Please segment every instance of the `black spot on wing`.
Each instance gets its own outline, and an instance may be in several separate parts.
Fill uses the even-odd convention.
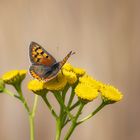
[[[43,51],[39,54],[43,55],[45,53]]]

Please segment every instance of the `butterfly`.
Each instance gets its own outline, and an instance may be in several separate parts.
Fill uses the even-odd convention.
[[[66,55],[62,61],[58,62],[56,60],[53,56],[49,53],[41,46],[37,43],[35,42],[31,42],[30,46],[29,47],[29,54],[30,60],[32,64],[29,69],[29,71],[33,78],[47,82],[55,78],[58,74],[62,67],[66,62],[71,55],[75,54],[75,52],[71,51]]]

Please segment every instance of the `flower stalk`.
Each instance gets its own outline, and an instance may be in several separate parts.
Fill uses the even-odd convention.
[[[29,115],[29,119],[30,131],[30,140],[34,140],[35,136],[34,135],[34,117],[31,115]]]
[[[90,114],[78,122],[77,121],[77,125],[78,125],[86,121],[92,117],[103,108],[106,104],[107,103],[103,102],[96,108],[98,109],[96,109]]]
[[[21,88],[22,82],[26,76],[26,72],[28,71],[24,70],[14,70],[9,72],[8,72],[3,75],[2,79],[6,85],[7,84],[11,85],[16,89],[17,93],[17,94],[14,93],[10,91],[6,88],[2,89],[4,90],[2,91],[10,96],[14,97],[20,100],[22,103],[24,107],[27,112],[29,120],[30,132],[30,140],[34,140],[35,139],[34,132],[34,119],[37,106],[38,99],[38,95],[35,95],[33,107],[33,109],[31,110],[24,96]]]
[[[56,119],[56,135],[55,140],[60,140],[61,132],[61,118],[60,117]]]
[[[93,117],[96,114],[104,107],[107,105],[112,104],[121,100],[123,97],[122,93],[117,89],[111,85],[107,85],[101,82],[96,80],[90,76],[86,74],[85,70],[78,68],[76,68],[69,64],[65,64],[61,70],[62,72],[59,73],[56,78],[53,79],[47,82],[42,81],[34,80],[29,81],[28,85],[28,89],[32,91],[35,94],[33,106],[31,109],[27,101],[25,98],[21,88],[22,82],[26,76],[26,70],[15,70],[8,72],[1,77],[3,78],[0,78],[0,93],[4,92],[5,93],[20,100],[28,114],[30,130],[30,140],[35,140],[34,126],[34,122],[37,105],[38,99],[38,97],[41,97],[50,111],[56,122],[56,131],[55,140],[61,140],[59,139],[69,140],[76,127]],[[85,105],[95,100],[100,94],[102,103],[94,110],[89,114],[82,119],[79,119]],[[49,101],[48,95],[49,93],[53,94],[60,107],[59,111],[55,111],[55,107],[53,107]],[[6,84],[11,85],[16,89],[17,93],[17,94],[13,93],[6,88]],[[70,123],[71,123],[69,127],[68,127],[66,131],[66,134],[63,139],[61,135],[64,127]],[[69,93],[69,89],[71,89],[71,92]],[[68,99],[67,97],[68,94]]]
[[[25,98],[24,98],[21,87],[21,83],[20,85],[16,85],[15,88],[17,91],[19,95],[19,97],[25,108],[28,114],[29,118],[30,132],[30,140],[34,140],[35,138],[35,137],[34,134],[35,136],[34,131],[34,119],[37,106],[38,96],[39,95],[35,95],[33,107],[32,112],[30,109]]]
[[[25,108],[28,114],[30,114],[30,110],[26,100],[25,99],[22,92],[21,85],[22,84],[18,84],[14,85],[14,86],[16,90],[19,95],[19,97]]]
[[[43,95],[41,96],[44,101],[51,112],[55,119],[56,118],[57,120],[58,117],[52,106],[49,102],[46,96],[47,95]]]
[[[72,121],[72,123],[64,139],[64,140],[68,140],[72,134],[77,125],[77,120],[79,116],[80,115],[83,108],[85,104],[81,102],[80,106],[79,107],[78,111],[76,115]]]

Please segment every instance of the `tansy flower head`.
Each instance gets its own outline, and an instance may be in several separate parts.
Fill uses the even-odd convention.
[[[104,87],[102,87],[100,91],[101,92],[102,100],[103,98],[104,102],[109,103],[113,103],[121,100],[123,97],[122,93],[117,89],[114,87],[110,85],[104,85]]]
[[[3,81],[7,84],[12,84],[16,82],[19,76],[19,74],[18,70],[13,70],[11,71],[10,71],[6,73],[2,76]]]
[[[67,83],[66,77],[61,73],[59,73],[58,76],[50,81],[45,83],[45,88],[49,90],[62,90],[65,86]]]
[[[16,85],[14,84],[19,83],[25,78],[26,74],[27,71],[23,70],[14,70],[10,71],[6,73],[2,76],[3,81],[7,84],[9,84]]]
[[[80,68],[73,68],[74,73],[78,76],[83,76],[85,74],[85,70]]]
[[[0,78],[0,92],[4,92],[3,91],[5,87],[4,81]]]
[[[69,63],[65,63],[63,67],[62,68],[62,72],[63,70],[72,71],[73,70],[73,66],[70,64]]]
[[[28,84],[28,89],[39,95],[41,95],[47,93],[47,90],[44,86],[44,82],[43,81],[39,81],[35,79],[33,80],[31,80]]]
[[[78,76],[83,76],[85,74],[85,70],[84,70],[80,68],[73,67],[71,64],[67,63],[62,67],[62,72],[64,70],[65,71],[69,71],[73,72]]]
[[[63,70],[63,74],[66,78],[69,84],[73,84],[77,81],[77,77],[75,73],[72,71]]]
[[[27,72],[27,70],[19,70],[20,79],[23,80],[25,79]]]
[[[96,98],[98,97],[98,93],[97,89],[94,88],[89,85],[82,83],[80,83],[76,86],[75,91],[76,95],[80,98],[84,100],[91,101]]]
[[[96,90],[100,90],[100,89],[104,84],[96,80],[90,76],[89,75],[85,75],[79,78],[79,80],[80,82],[91,86],[94,88],[98,89]]]

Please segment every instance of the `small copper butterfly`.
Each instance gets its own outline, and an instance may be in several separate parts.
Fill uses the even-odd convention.
[[[70,51],[62,61],[58,62],[57,62],[55,58],[50,54],[42,47],[37,43],[35,42],[31,42],[30,46],[29,47],[29,54],[30,60],[32,64],[29,69],[30,73],[31,74],[33,78],[44,81],[49,81],[57,76],[57,75],[70,56],[76,52],[74,52]]]

